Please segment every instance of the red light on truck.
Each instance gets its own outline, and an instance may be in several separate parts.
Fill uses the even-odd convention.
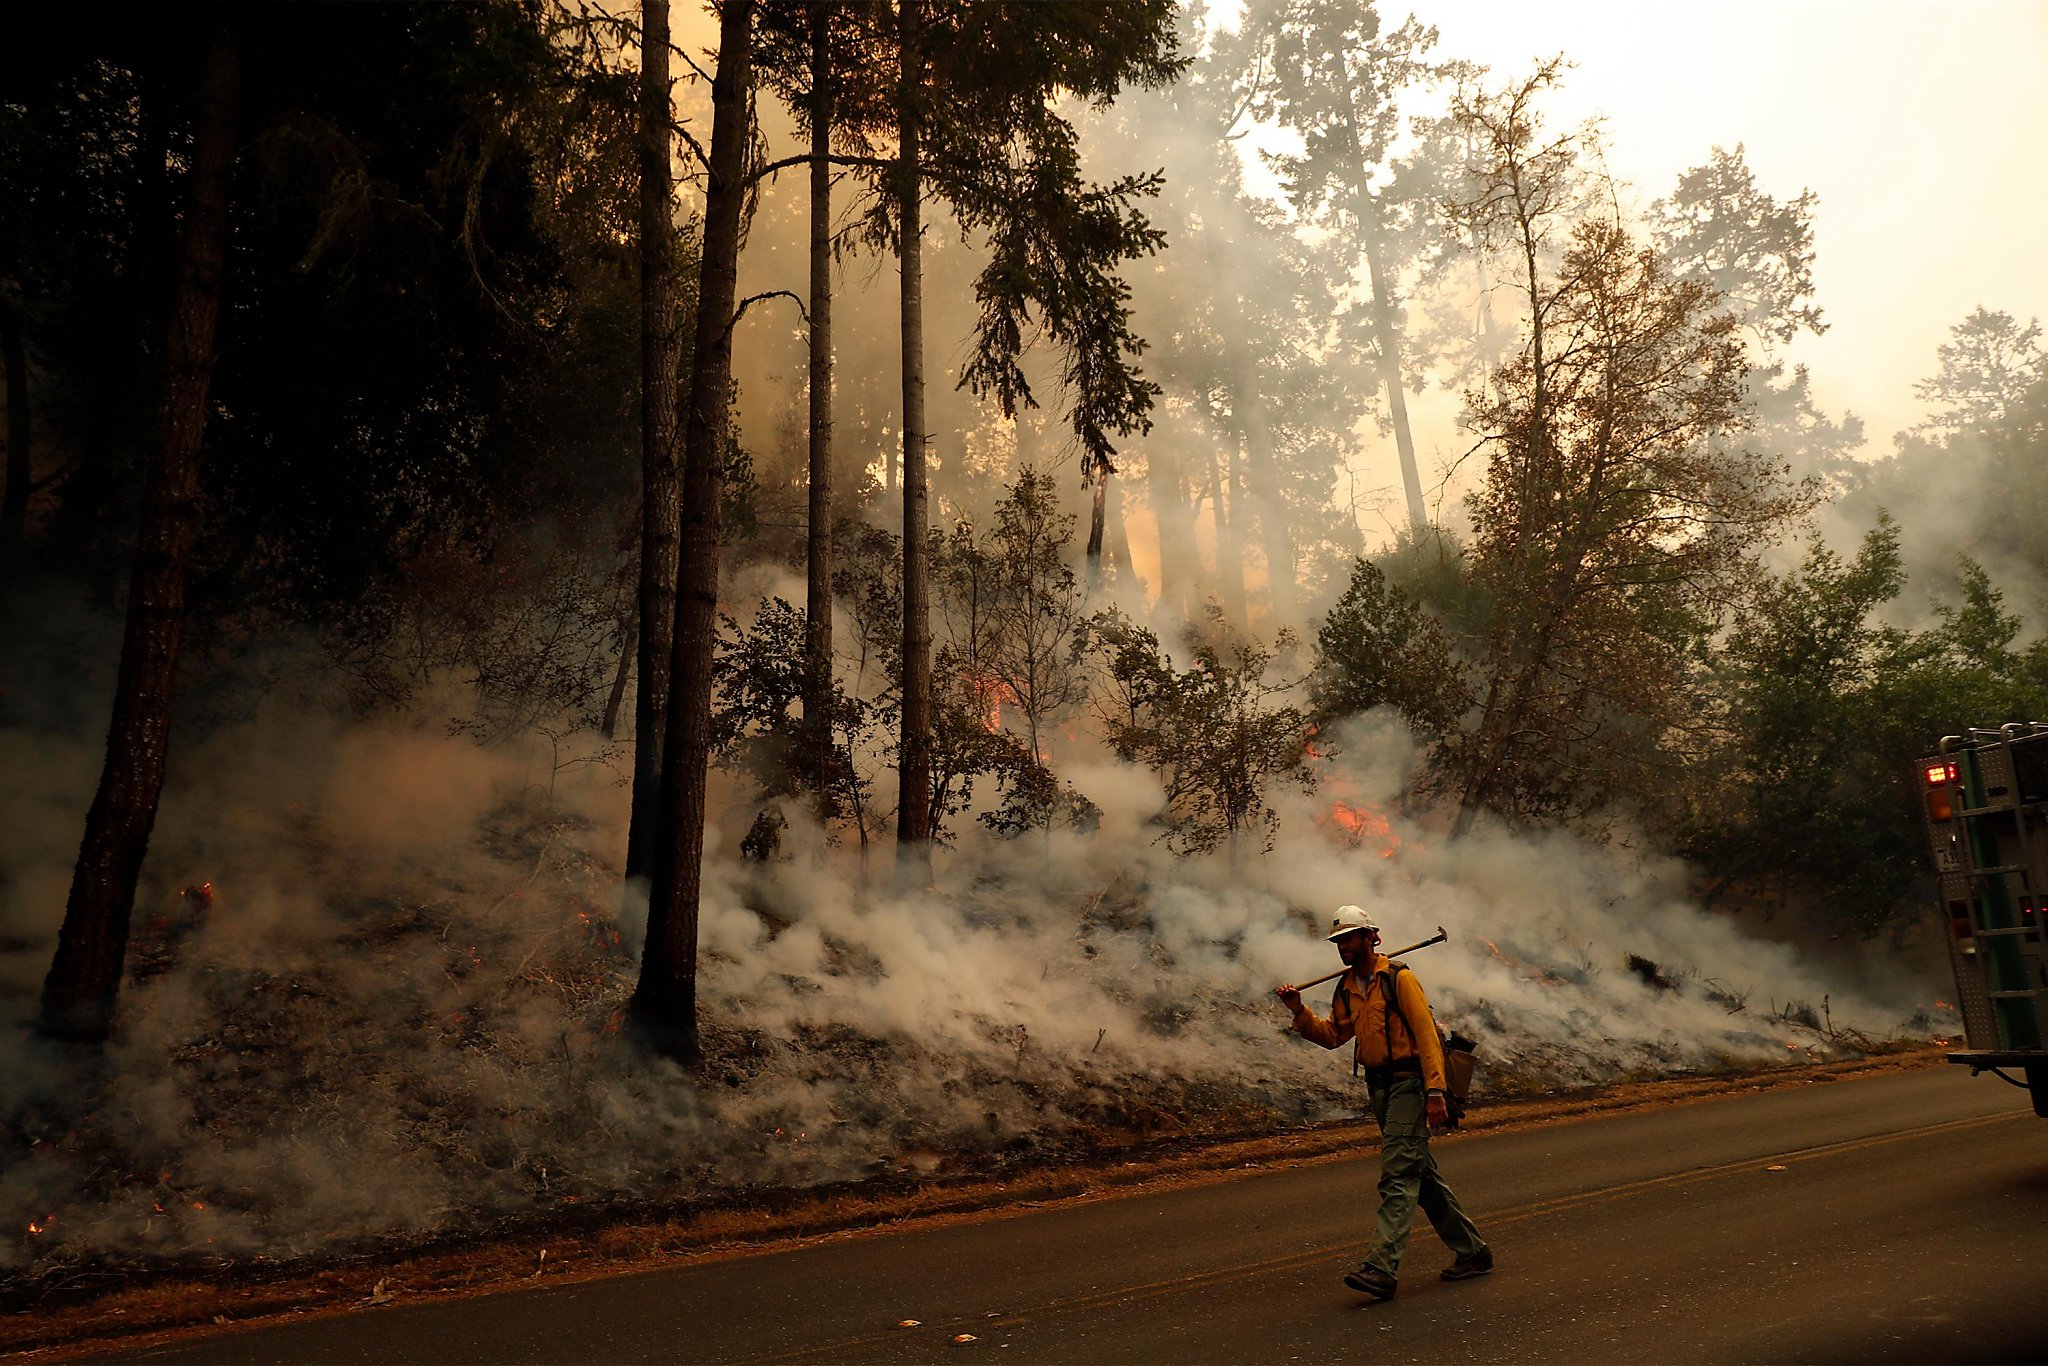
[[[1930,786],[1937,786],[1947,782],[1949,776],[1947,764],[1928,766],[1925,771],[1926,782]]]

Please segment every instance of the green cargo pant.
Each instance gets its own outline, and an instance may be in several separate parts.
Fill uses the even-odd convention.
[[[1373,1113],[1382,1135],[1382,1157],[1375,1242],[1365,1262],[1396,1277],[1418,1202],[1442,1241],[1456,1260],[1476,1256],[1486,1244],[1439,1173],[1428,1147],[1425,1088],[1420,1077],[1396,1076],[1385,1088],[1375,1087],[1370,1091]]]

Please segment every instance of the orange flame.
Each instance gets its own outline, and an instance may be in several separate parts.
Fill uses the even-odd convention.
[[[1372,844],[1378,847],[1383,858],[1393,858],[1401,843],[1385,813],[1368,806],[1356,806],[1342,801],[1333,803],[1326,819],[1343,830],[1349,843],[1356,845]]]

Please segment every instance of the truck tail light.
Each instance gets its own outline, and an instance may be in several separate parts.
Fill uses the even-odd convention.
[[[1948,903],[1954,937],[1958,939],[1969,939],[1973,937],[1967,902],[1957,900]]]

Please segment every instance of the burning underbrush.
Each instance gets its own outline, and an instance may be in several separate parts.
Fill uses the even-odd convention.
[[[268,802],[226,824],[168,820],[146,881],[119,1036],[91,1061],[12,1032],[0,1104],[0,1206],[15,1222],[0,1259],[17,1286],[46,1286],[95,1268],[308,1261],[548,1220],[769,1198],[774,1192],[1016,1170],[1166,1137],[1256,1133],[1356,1114],[1364,1098],[1347,1062],[1291,1035],[1269,988],[1335,967],[1318,926],[1339,900],[1373,905],[1396,944],[1446,925],[1451,943],[1415,958],[1441,1020],[1482,1041],[1478,1098],[1848,1055],[1903,1029],[1889,989],[1844,994],[1789,954],[1683,905],[1673,869],[1567,843],[1470,839],[1452,849],[1383,815],[1389,837],[1360,841],[1303,817],[1286,827],[1308,832],[1262,861],[1172,857],[1152,840],[1130,773],[1081,774],[1106,816],[1100,829],[985,842],[941,855],[935,892],[899,896],[866,877],[856,854],[792,840],[783,860],[763,866],[722,859],[707,867],[702,994],[706,1064],[694,1077],[635,1048],[621,1026],[637,963],[638,907],[618,904],[614,814],[530,784],[509,785],[430,839],[381,807],[374,851],[318,803]],[[0,977],[17,1023],[33,1009],[33,974]],[[1755,1001],[1827,1001],[1819,1021]],[[16,968],[48,944],[22,934]],[[1945,1033],[1942,1012],[1911,1023]]]

